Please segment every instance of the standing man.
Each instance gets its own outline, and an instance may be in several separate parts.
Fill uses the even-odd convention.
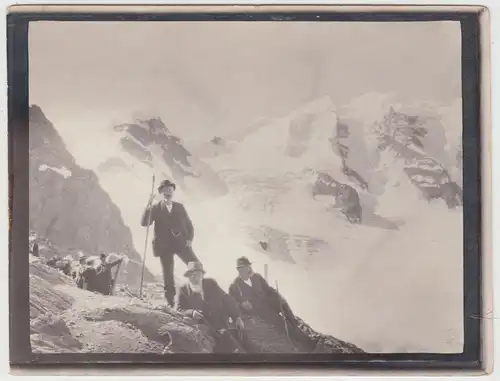
[[[39,253],[39,246],[37,242],[36,241],[33,245],[32,250],[32,254],[34,257],[38,257],[40,256]]]
[[[168,180],[164,180],[157,189],[162,198],[159,202],[154,203],[155,197],[152,196],[142,216],[141,225],[145,228],[154,222],[153,255],[160,258],[163,273],[165,297],[169,305],[173,308],[175,301],[174,262],[175,254],[187,265],[190,261],[199,261],[192,249],[192,243],[194,235],[194,228],[186,210],[182,204],[177,202],[172,201],[174,193],[176,189],[176,185]]]

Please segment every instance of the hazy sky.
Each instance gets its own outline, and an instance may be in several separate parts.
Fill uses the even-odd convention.
[[[380,23],[293,23],[221,22],[217,23],[149,22],[35,22],[30,24],[30,103],[39,104],[59,130],[84,127],[96,129],[137,112],[160,115],[170,129],[188,139],[204,139],[242,127],[260,117],[277,117],[289,112],[305,101],[328,93],[340,105],[368,91],[395,92],[404,100],[422,100],[446,103],[461,95],[460,26],[458,22]]]

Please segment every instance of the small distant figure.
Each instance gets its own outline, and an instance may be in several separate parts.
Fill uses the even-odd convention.
[[[114,267],[121,263],[125,259],[121,256],[118,260],[108,263],[107,262],[107,255],[103,253],[100,256],[100,263],[96,270],[96,275],[95,279],[96,283],[93,287],[94,291],[98,292],[104,295],[112,295],[113,277],[111,271]]]
[[[253,271],[251,262],[245,257],[240,257],[237,261],[238,276],[229,287],[229,293],[237,302],[243,311],[248,315],[256,315],[274,325],[277,329],[289,332],[291,338],[295,339],[307,345],[316,346],[310,339],[299,327],[299,323],[287,302],[275,289],[271,287],[261,275]]]
[[[36,241],[33,245],[32,250],[32,254],[34,257],[38,257],[40,256],[39,253],[39,246],[37,242]]]
[[[119,274],[112,275],[112,269],[123,261],[124,257],[122,256],[115,261],[108,263],[108,257],[106,254],[102,254],[98,257],[90,257],[88,258],[82,255],[79,259],[80,265],[76,281],[78,287],[92,292],[96,292],[105,295],[113,295],[113,286],[115,279]]]
[[[164,295],[169,305],[173,308],[175,301],[175,295],[176,291],[174,279],[174,256],[177,255],[186,265],[192,261],[199,261],[192,249],[192,243],[194,236],[194,228],[191,220],[183,204],[172,201],[177,186],[169,180],[164,180],[157,189],[162,197],[161,201],[153,204],[154,200],[154,196],[151,197],[141,219],[141,226],[146,227],[154,223],[153,253],[155,257],[159,257],[162,268],[164,281]]]
[[[85,266],[85,263],[87,258],[83,253],[79,253],[78,256],[78,265],[73,267],[72,272],[72,277],[75,281],[77,284],[78,288],[83,288],[83,282],[81,276],[81,274]]]
[[[87,256],[86,256],[82,253],[80,252],[78,255],[78,261],[80,265],[84,265],[85,264],[87,260]]]
[[[59,260],[60,262],[60,257],[56,255],[47,260],[46,264],[51,267],[56,268],[56,264]]]
[[[97,274],[97,270],[92,259],[82,256],[80,259],[80,265],[76,281],[78,287],[85,290],[91,291],[95,291],[96,278]]]
[[[188,283],[180,287],[176,295],[176,308],[183,314],[205,325],[211,330],[216,342],[214,351],[220,353],[227,353],[244,352],[243,346],[233,334],[229,328],[229,319],[235,320],[236,330],[244,330],[244,324],[237,306],[234,300],[222,290],[214,279],[204,277],[205,272],[201,262],[188,262],[188,268],[184,275],[188,279]]]
[[[71,261],[67,258],[60,258],[62,257],[56,255],[47,261],[47,265],[56,269],[68,276],[71,276]]]

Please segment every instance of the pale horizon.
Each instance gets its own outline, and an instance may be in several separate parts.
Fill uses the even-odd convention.
[[[273,118],[287,114],[307,101],[326,95],[337,105],[343,105],[367,92],[394,93],[404,102],[428,101],[446,105],[461,97],[461,59],[460,23],[451,21],[430,22],[376,23],[348,22],[317,23],[211,22],[172,23],[166,22],[145,23],[135,22],[38,22],[29,23],[30,104],[38,104],[70,145],[71,136],[77,134],[76,129],[100,129],[138,114],[161,117],[169,129],[186,140],[205,141],[216,135],[229,134],[261,118]]]

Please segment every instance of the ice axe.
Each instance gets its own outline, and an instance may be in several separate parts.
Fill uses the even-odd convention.
[[[145,264],[147,249],[148,238],[150,225],[151,223],[151,210],[149,210],[148,217],[148,222],[146,230],[146,235],[144,248],[144,252],[142,265],[142,269],[140,285],[139,294],[139,299],[142,299],[142,293],[144,276],[145,268]],[[154,193],[155,179],[155,175],[153,175],[152,178],[152,187],[150,197],[150,202],[148,205],[148,210],[151,206]]]
[[[278,295],[280,307],[280,313],[283,319],[285,328],[285,332],[288,340],[293,346],[293,344],[290,338],[288,327],[287,320],[284,313],[282,305],[281,297],[279,293],[278,283],[279,282],[275,281],[276,289],[276,291]]]

